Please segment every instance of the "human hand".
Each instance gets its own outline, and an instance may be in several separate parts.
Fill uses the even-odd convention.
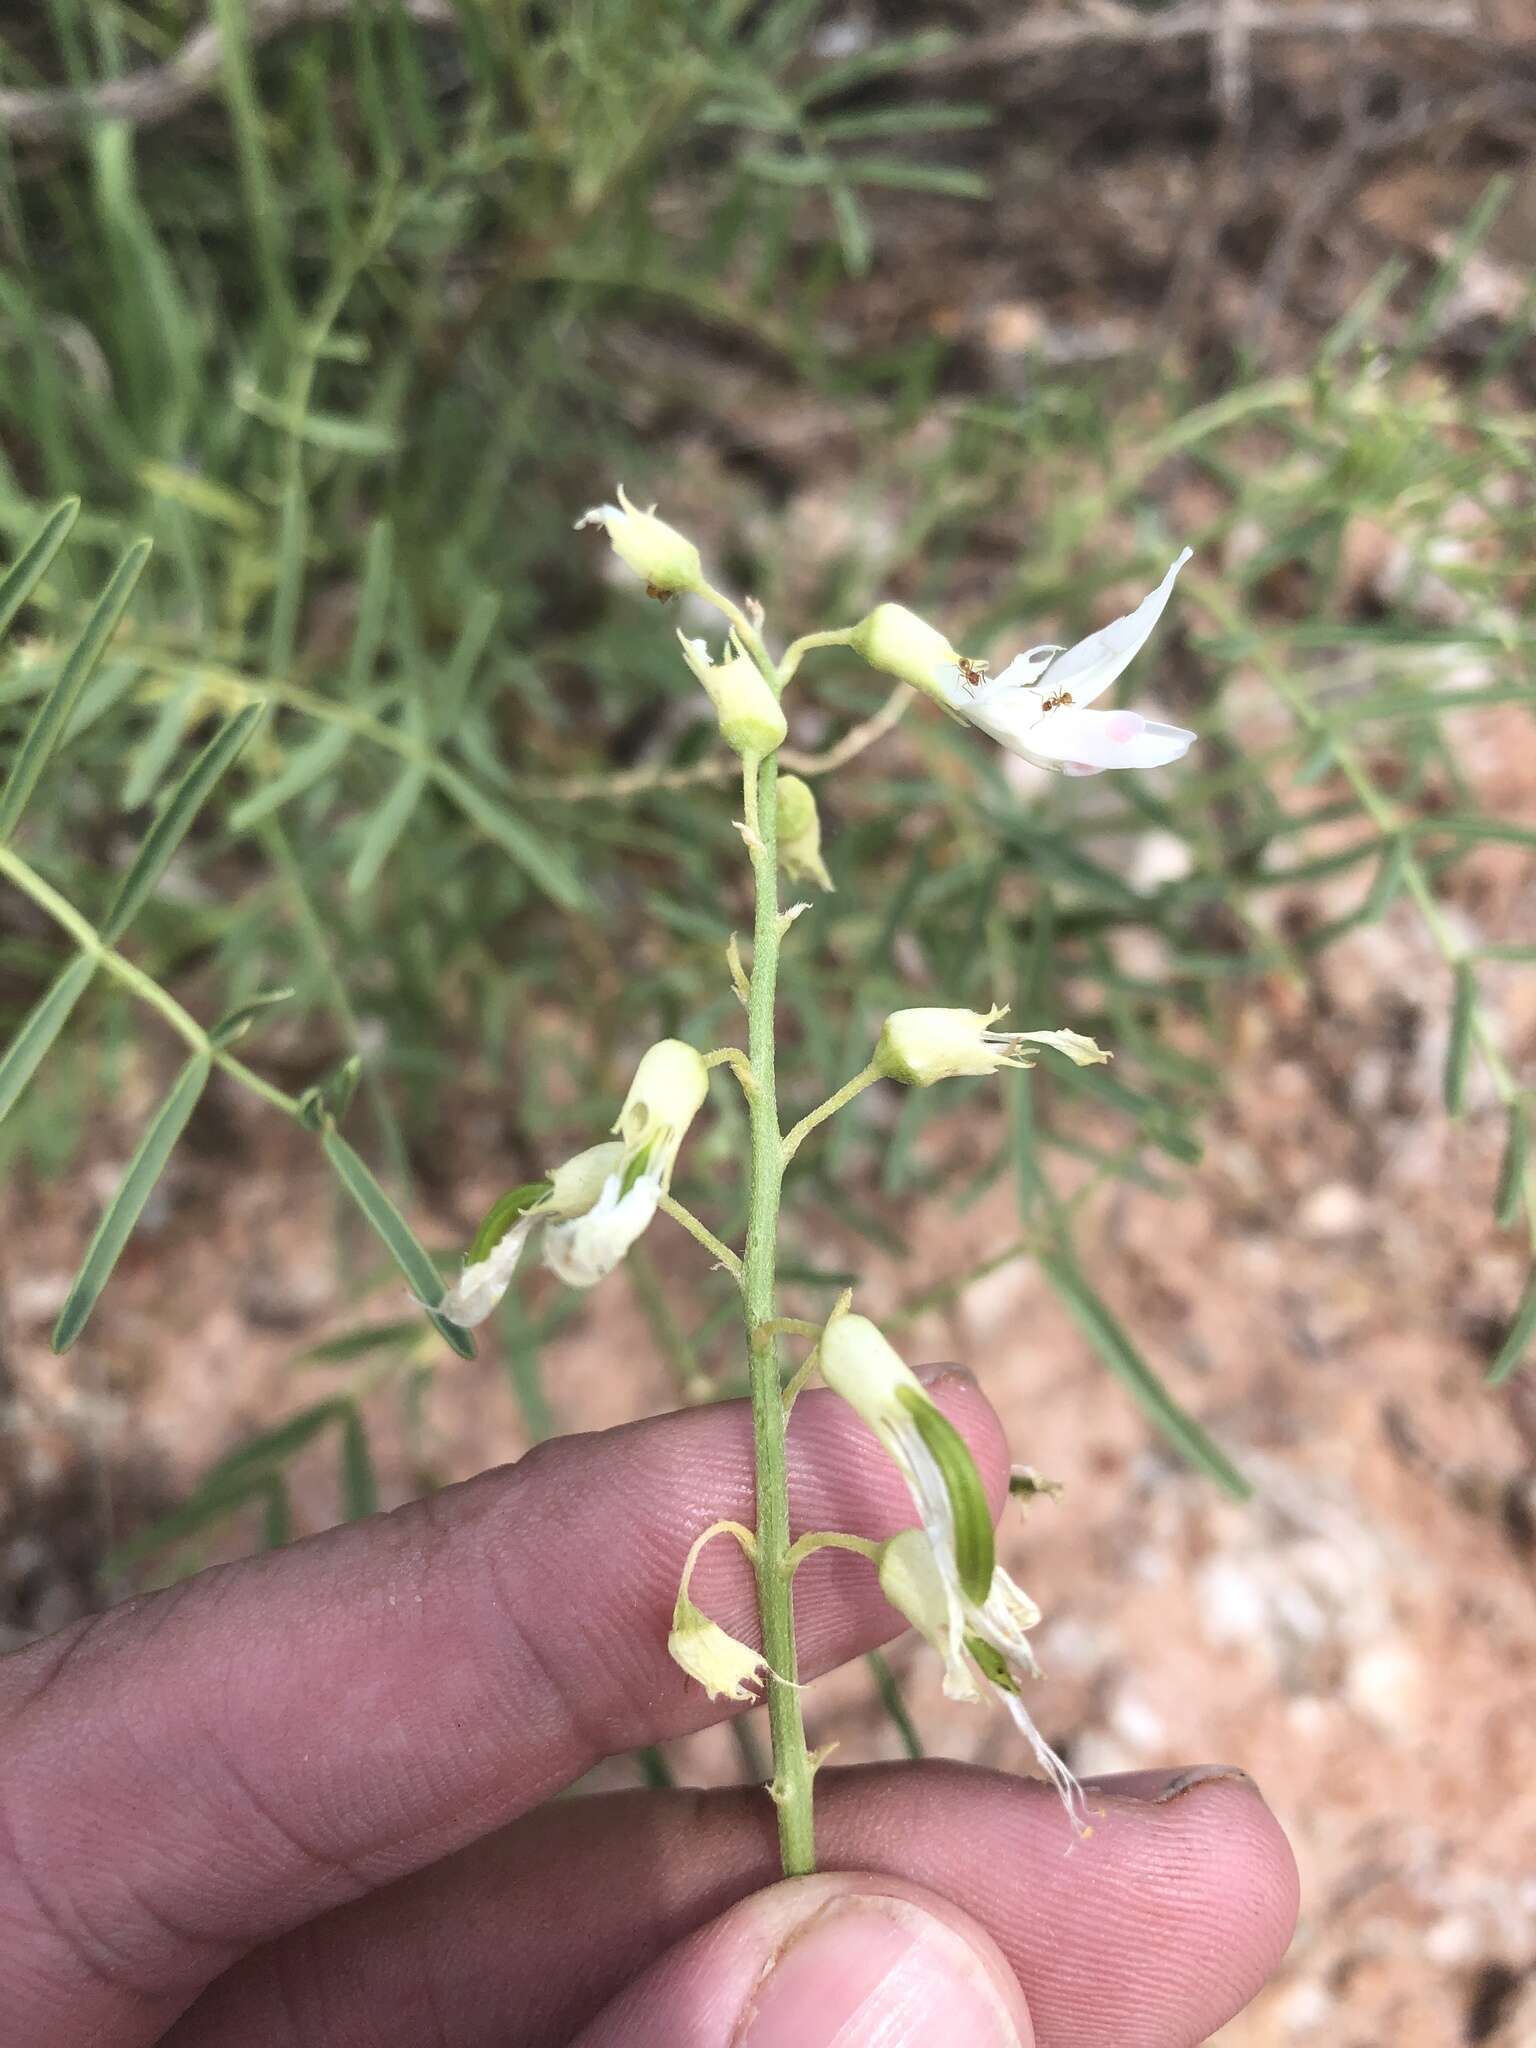
[[[951,1763],[823,1771],[816,1782],[821,1876],[778,1884],[772,1809],[761,1788],[553,1797],[602,1757],[693,1731],[721,1717],[665,1653],[680,1557],[710,1519],[752,1516],[751,1426],[744,1405],[723,1404],[546,1445],[525,1460],[401,1509],[133,1601],[0,1661],[0,2004],[16,2048],[423,2048],[851,2048],[1034,2042],[1041,2048],[1179,2048],[1202,2041],[1253,1995],[1286,1948],[1297,1908],[1294,1864],[1278,1826],[1240,1773],[1142,1773],[1089,1786],[1095,1833],[1077,1845],[1053,1790]],[[903,1481],[841,1401],[813,1392],[797,1403],[789,1450],[797,1527],[855,1527],[882,1538],[911,1519]],[[898,1632],[869,1571],[822,1555],[796,1581],[802,1672],[813,1677]],[[946,1370],[931,1381],[1001,1504],[1008,1466],[997,1421],[970,1376]],[[734,1635],[753,1634],[754,1588],[734,1545],[717,1545],[700,1568],[694,1597]]]

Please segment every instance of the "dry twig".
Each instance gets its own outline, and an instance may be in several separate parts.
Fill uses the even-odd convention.
[[[97,120],[123,120],[142,128],[163,123],[219,86],[224,59],[223,36],[211,21],[189,37],[172,59],[87,88],[0,89],[0,128],[18,143],[39,144],[68,138]],[[355,0],[248,0],[247,37],[253,48],[291,28],[347,18]],[[408,17],[426,27],[451,28],[458,18],[451,0],[401,0]]]

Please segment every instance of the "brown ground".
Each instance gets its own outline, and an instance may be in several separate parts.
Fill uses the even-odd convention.
[[[1216,1430],[1259,1488],[1256,1505],[1239,1509],[1165,1458],[1028,1264],[1009,1264],[912,1330],[911,1354],[965,1358],[1003,1411],[1018,1456],[1067,1486],[1010,1526],[1007,1559],[1044,1608],[1039,1718],[1083,1772],[1168,1760],[1237,1762],[1256,1774],[1295,1840],[1305,1882],[1303,1926],[1279,1979],[1221,2038],[1231,2048],[1536,2042],[1536,1385],[1528,1372],[1497,1396],[1478,1383],[1520,1282],[1516,1253],[1487,1220],[1503,1125],[1477,1097],[1456,1126],[1438,1105],[1449,987],[1409,908],[1327,953],[1309,987],[1255,986],[1231,1015],[1225,1103],[1204,1161],[1169,1202],[1123,1192],[1099,1207],[1085,1240],[1100,1287],[1185,1401]],[[1113,353],[1165,323],[1203,346],[1212,328],[1299,346],[1393,249],[1429,260],[1495,168],[1510,167],[1530,125],[1519,73],[1470,35],[1415,65],[1399,40],[1354,60],[1263,45],[1233,75],[1233,120],[1215,121],[1200,47],[1157,55],[1158,114],[1103,146],[1123,99],[1123,65],[1101,51],[999,70],[998,94],[1018,93],[1023,167],[985,216],[925,202],[907,209],[911,234],[974,236],[971,260],[941,267],[925,317],[974,342],[979,375],[999,386],[1041,337],[1057,357]],[[45,1345],[96,1205],[115,1180],[153,1083],[103,1114],[86,1166],[65,1184],[14,1194],[1,1239],[0,1644],[56,1627],[90,1603],[103,1550],[184,1492],[230,1441],[331,1388],[335,1375],[293,1372],[294,1354],[358,1312],[340,1301],[332,1190],[306,1147],[238,1104],[178,1156],[85,1342],[62,1362]],[[625,1280],[612,1280],[543,1360],[561,1426],[590,1427],[670,1405],[676,1396]],[[449,1478],[518,1452],[526,1440],[507,1386],[490,1359],[446,1370],[429,1403],[425,1455]],[[862,1303],[877,1314],[1012,1241],[1011,1200],[1004,1189],[962,1218],[928,1217],[902,1270],[871,1272]],[[1489,809],[1528,819],[1536,803],[1529,721],[1492,714],[1463,722],[1469,771]],[[1496,938],[1536,932],[1536,881],[1518,849],[1495,849],[1460,871],[1455,910]],[[893,1653],[931,1747],[1018,1764],[1004,1721],[943,1704],[929,1658]],[[861,1681],[813,1694],[815,1730],[851,1758],[896,1750]],[[1500,314],[1536,221],[1529,173],[1478,278]],[[1536,977],[1484,980],[1516,1066],[1536,1058]],[[872,341],[913,315],[875,277],[849,311]],[[298,1506],[310,1526],[335,1514],[329,1453],[304,1461]],[[1031,223],[1070,204],[1075,225],[1053,264],[998,256],[1039,242]],[[1529,56],[1536,28],[1522,0],[1470,13]],[[410,1490],[410,1462],[379,1396],[386,1500]],[[703,1777],[735,1770],[731,1747],[711,1737],[677,1762]],[[1312,226],[1285,233],[1325,168],[1338,197]],[[1220,218],[1197,203],[1212,161],[1224,167]],[[687,1275],[693,1248],[657,1238],[666,1271]],[[763,444],[789,467],[805,452],[768,423]],[[1061,142],[1076,121],[1084,154],[1068,163]],[[994,30],[1016,11],[972,8]],[[396,1313],[388,1284],[368,1307]]]

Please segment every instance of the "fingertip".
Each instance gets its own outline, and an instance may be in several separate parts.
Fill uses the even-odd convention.
[[[583,2048],[719,2048],[834,2048],[851,2041],[878,2041],[886,2048],[947,2048],[958,2040],[973,2048],[1034,2048],[1035,2039],[1024,1997],[1009,1963],[985,1929],[949,1902],[901,1879],[855,1872],[784,1881],[748,1897],[661,1957],[578,2038]]]

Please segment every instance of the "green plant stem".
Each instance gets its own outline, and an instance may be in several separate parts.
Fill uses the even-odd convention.
[[[815,1868],[812,1766],[806,1743],[797,1682],[785,1444],[786,1422],[774,1321],[777,1229],[784,1161],[775,1087],[775,1009],[780,931],[776,864],[777,765],[772,758],[744,767],[744,798],[756,895],[748,1026],[753,1091],[748,1103],[751,1140],[750,1198],[743,1281],[754,1436],[757,1501],[756,1574],[764,1656],[771,1669],[768,1697],[781,1860],[785,1876],[809,1875]]]
[[[872,1062],[803,1118],[789,1131],[783,1142],[783,1159],[786,1166],[804,1140],[813,1130],[882,1077],[879,1068]]]
[[[95,928],[12,849],[0,844],[0,871],[61,926],[82,953],[96,960],[114,979],[159,1013],[184,1041],[275,1107],[298,1120],[299,1102],[268,1082],[227,1051],[215,1045],[203,1027],[159,984],[101,939]]]
[[[688,1209],[668,1194],[661,1197],[659,1205],[662,1211],[683,1228],[711,1253],[722,1266],[741,1284],[743,1272],[742,1260],[713,1233]]]

